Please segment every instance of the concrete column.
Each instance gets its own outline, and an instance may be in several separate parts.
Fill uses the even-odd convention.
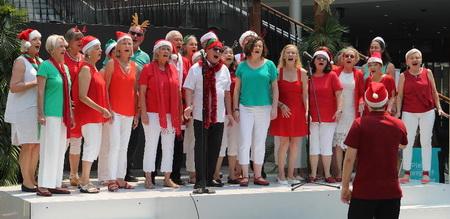
[[[299,22],[303,21],[302,20],[301,10],[302,8],[301,3],[302,5],[302,0],[289,0],[289,16],[295,20]],[[294,35],[295,33],[295,25],[292,25],[291,27],[291,31]],[[301,37],[301,28],[298,28],[297,31],[299,37]]]

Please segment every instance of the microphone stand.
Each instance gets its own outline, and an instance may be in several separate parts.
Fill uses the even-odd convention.
[[[202,135],[201,142],[201,159],[204,163],[201,166],[202,178],[200,182],[200,187],[196,189],[194,189],[193,194],[214,194],[215,192],[214,190],[210,188],[206,188],[207,167],[208,163],[206,157],[206,152],[205,141],[207,141],[207,136],[205,136],[205,130],[204,126],[206,119],[206,104],[210,104],[208,103],[203,103],[202,110],[202,120],[201,137]],[[205,87],[205,77],[207,70],[209,67],[206,57],[206,56],[203,51],[202,53],[201,51],[201,57],[203,62],[202,69],[202,78],[203,90]],[[201,139],[196,139],[196,141],[200,140]]]
[[[312,69],[310,64],[312,59],[311,60],[307,60],[308,66],[308,95],[311,88],[314,96],[315,107],[317,111],[318,115],[318,122],[320,125],[321,121],[320,113],[318,105],[316,91],[312,78]],[[301,182],[291,184],[291,191],[293,191],[308,183],[324,186],[332,187],[333,188],[340,189],[340,186],[338,186],[326,183],[318,182],[310,182],[309,183],[307,179]],[[307,119],[308,129],[307,148],[311,147],[310,146],[310,134],[311,118],[310,120],[311,114],[311,104],[307,104],[309,105],[308,110],[308,117]],[[311,102],[309,101],[309,96],[308,98],[308,102]],[[308,165],[310,165],[309,163],[308,161]]]

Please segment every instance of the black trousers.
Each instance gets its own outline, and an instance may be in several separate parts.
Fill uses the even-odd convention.
[[[351,198],[348,214],[348,219],[399,219],[400,206],[401,204],[400,199],[395,199],[373,200],[367,200],[357,199]]]
[[[144,147],[145,143],[145,136],[143,128],[141,121],[140,122],[139,120],[138,125],[135,129],[132,129],[129,142],[127,154],[127,176],[129,173],[129,169],[134,168],[135,166],[136,154],[137,150],[141,147]]]
[[[184,130],[181,135],[182,136],[179,136],[175,137],[174,147],[173,162],[171,177],[172,180],[179,180],[181,176],[181,169],[183,165],[183,142]]]
[[[194,124],[195,146],[194,150],[195,152],[195,161],[196,179],[198,180],[198,184],[212,182],[216,164],[219,154],[223,135],[224,123],[218,123],[212,124],[207,130],[203,126],[203,122],[198,120],[194,120]],[[202,138],[204,142],[204,152],[202,149],[202,142]]]

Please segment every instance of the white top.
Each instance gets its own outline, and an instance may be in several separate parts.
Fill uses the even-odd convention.
[[[354,73],[352,72],[350,73],[342,72],[339,77],[342,87],[343,85],[342,97],[343,101],[342,114],[341,118],[338,123],[336,130],[336,132],[343,133],[347,133],[350,128],[355,117],[354,99],[355,87]]]
[[[172,61],[172,65],[173,63],[176,67],[178,73],[179,83],[180,90],[181,90],[183,77],[183,61],[182,57],[180,53],[177,54],[172,56],[171,55]]]
[[[18,93],[13,93],[9,90],[6,106],[5,113],[4,117],[6,122],[11,123],[15,123],[19,121],[22,117],[22,112],[29,108],[33,107],[37,107],[37,86],[34,87]],[[37,71],[27,59],[23,56],[19,56],[15,61],[22,60],[25,65],[24,82],[31,82],[36,80]]]
[[[203,95],[203,86],[202,67],[196,62],[190,69],[184,83],[183,87],[189,89],[193,90],[193,104],[194,108],[193,113],[193,118],[196,120],[202,121]],[[229,71],[226,65],[222,65],[222,67],[215,75],[216,83],[217,105],[217,122],[224,122],[225,116],[225,91],[230,91],[231,79]]]
[[[246,55],[243,54],[245,53],[238,53],[240,54],[235,54],[234,59],[235,57],[236,65],[240,63],[241,62],[241,58]]]

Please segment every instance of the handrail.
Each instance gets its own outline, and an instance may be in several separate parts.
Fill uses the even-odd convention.
[[[307,31],[311,33],[315,32],[313,31],[315,30],[302,23],[298,21],[297,21],[290,17],[275,9],[271,7],[264,3],[261,3],[261,7],[267,10],[272,12],[276,15],[283,18],[284,19],[288,20],[288,21],[300,26],[306,30]]]
[[[441,100],[447,103],[448,104],[450,104],[450,98],[440,93],[438,93],[440,100]]]

